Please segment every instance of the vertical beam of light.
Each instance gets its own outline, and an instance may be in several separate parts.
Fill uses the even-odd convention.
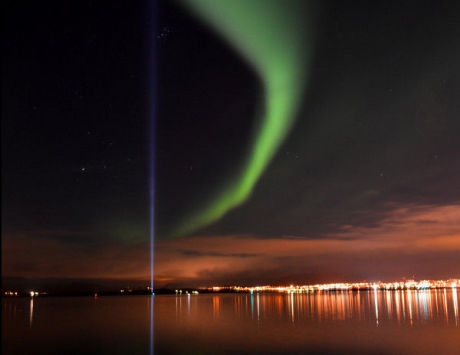
[[[149,229],[150,255],[150,291],[151,293],[149,303],[150,308],[149,317],[149,354],[154,355],[154,270],[155,256],[154,252],[155,240],[155,162],[156,152],[155,148],[156,142],[156,126],[155,122],[156,106],[156,91],[157,73],[156,62],[157,50],[156,46],[157,36],[157,27],[158,5],[156,0],[149,0],[146,4],[148,12],[147,21],[148,57],[149,89],[148,93],[149,115],[148,123],[149,125],[148,133],[149,145]]]
[[[147,37],[149,41],[148,46],[149,50],[148,52],[149,90],[148,94],[149,114],[149,118],[148,122],[149,126],[148,133],[149,131],[149,219],[150,256],[150,290],[153,295],[154,285],[154,270],[155,218],[155,164],[156,126],[155,122],[156,106],[156,85],[157,79],[156,58],[157,23],[158,9],[157,0],[149,1],[148,3],[150,7],[147,29],[148,30]]]
[[[310,56],[310,34],[307,28],[310,21],[307,17],[306,1],[252,0],[179,0],[192,14],[205,22],[229,44],[255,71],[261,81],[264,91],[264,98],[260,129],[254,133],[250,149],[237,177],[228,181],[219,193],[203,210],[191,216],[179,228],[176,234],[186,234],[220,219],[231,209],[241,204],[247,199],[293,125],[306,85]]]
[[[150,172],[149,196],[150,204],[150,209],[149,213],[150,217],[149,231],[150,245],[150,292],[154,290],[154,245],[155,243],[154,236],[155,218],[154,220],[155,210],[155,203],[154,205],[155,197],[155,179],[154,177],[155,171],[153,159],[154,159],[154,148],[151,147],[155,144],[151,142],[150,155],[151,153]],[[152,136],[151,140],[154,141],[154,139]],[[151,124],[153,125],[153,121]],[[154,130],[153,128],[150,130]]]

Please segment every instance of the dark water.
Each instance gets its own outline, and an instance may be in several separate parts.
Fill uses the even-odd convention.
[[[460,355],[460,321],[457,288],[423,291],[370,291],[309,294],[215,294],[168,296],[138,296],[87,298],[64,298],[2,299],[2,354],[230,354],[429,354]]]

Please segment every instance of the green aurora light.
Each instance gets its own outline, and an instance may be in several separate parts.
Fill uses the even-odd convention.
[[[254,134],[254,140],[251,144],[250,150],[238,176],[225,184],[221,190],[202,210],[188,218],[173,235],[188,234],[221,218],[231,209],[243,203],[249,196],[258,180],[270,162],[293,125],[306,84],[309,64],[311,43],[309,27],[307,1],[270,0],[179,0],[192,14],[209,25],[255,70],[263,85],[264,98],[260,128]]]

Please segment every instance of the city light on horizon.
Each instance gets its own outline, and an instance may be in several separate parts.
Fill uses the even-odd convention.
[[[460,279],[452,278],[444,280],[421,280],[417,281],[414,279],[401,281],[383,282],[365,282],[367,281],[346,283],[338,282],[321,284],[301,285],[274,285],[252,286],[240,286],[236,285],[230,286],[208,286],[186,287],[171,289],[169,290],[177,295],[198,294],[201,292],[212,293],[238,292],[245,293],[309,293],[339,291],[337,292],[368,290],[378,290],[395,291],[412,290],[421,291],[433,289],[443,289],[450,288],[455,289],[460,287]],[[148,295],[157,290],[148,286],[146,287],[130,287],[122,288],[116,291],[112,290],[120,295],[137,295],[141,292],[146,291]],[[2,293],[2,297],[15,297],[27,295],[17,291],[9,290]],[[54,293],[40,291],[29,291],[30,297],[47,296]]]
[[[292,293],[339,291],[379,290],[424,290],[431,289],[456,288],[460,286],[460,279],[448,279],[446,280],[423,280],[417,281],[413,280],[405,281],[379,282],[336,283],[305,285],[273,286],[220,286],[204,287],[198,288],[206,291],[219,292],[231,291],[240,292],[269,292]]]

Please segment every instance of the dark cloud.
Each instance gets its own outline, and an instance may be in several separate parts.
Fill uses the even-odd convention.
[[[237,253],[232,253],[210,252],[203,252],[195,250],[183,250],[181,251],[180,251],[184,256],[189,257],[201,257],[206,256],[217,257],[244,258],[249,258],[253,257],[260,256],[260,254]]]

